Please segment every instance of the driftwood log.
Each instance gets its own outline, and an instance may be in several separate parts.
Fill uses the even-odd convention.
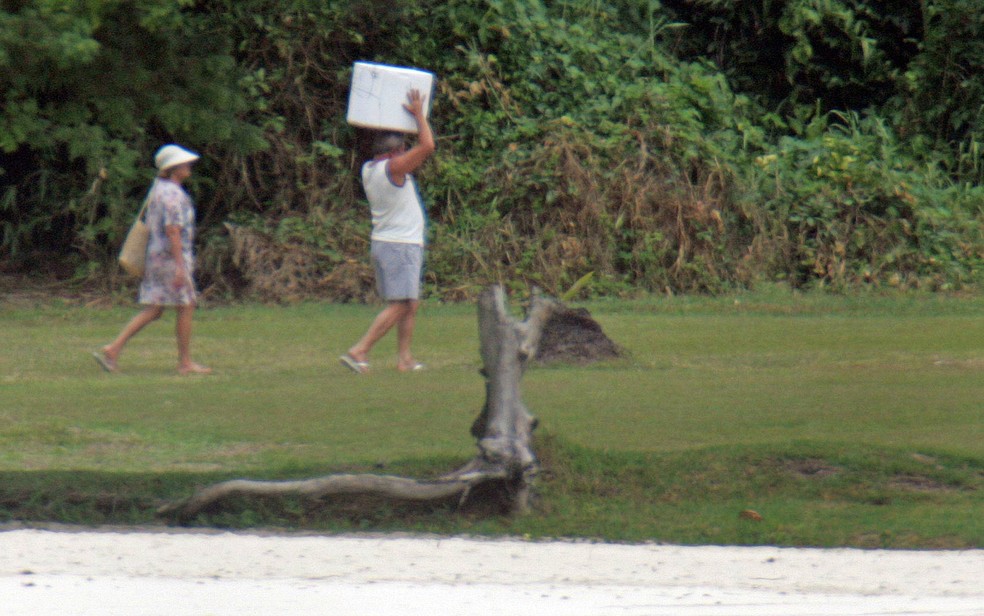
[[[504,292],[498,285],[483,290],[478,301],[478,322],[483,375],[486,381],[486,400],[483,410],[472,426],[472,433],[477,439],[478,454],[461,468],[435,479],[423,480],[372,474],[337,474],[301,480],[271,481],[240,479],[217,483],[202,489],[186,499],[166,504],[158,510],[158,515],[184,524],[225,499],[236,496],[261,497],[294,495],[312,499],[321,499],[344,495],[376,496],[403,501],[446,501],[454,498],[462,505],[478,486],[494,483],[514,514],[528,511],[532,485],[540,467],[532,445],[532,434],[536,421],[522,401],[520,393],[520,381],[530,361],[535,357],[538,343],[545,324],[560,304],[535,292],[524,321],[518,321],[509,315]]]

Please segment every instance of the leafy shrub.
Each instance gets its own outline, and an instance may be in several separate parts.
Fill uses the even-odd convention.
[[[40,253],[63,255],[78,251],[84,265],[106,263],[128,227],[149,181],[151,153],[163,142],[186,142],[210,157],[228,150],[249,151],[263,145],[257,130],[239,119],[247,104],[237,85],[239,71],[228,51],[231,41],[212,32],[204,15],[182,8],[187,4],[149,0],[78,3],[23,0],[0,12],[0,103],[5,111],[0,117],[0,172],[5,184],[0,202],[4,217],[0,249],[12,258],[25,260]]]
[[[336,299],[365,299],[368,210],[357,178],[369,134],[344,124],[351,62],[366,60],[428,68],[440,76],[431,115],[439,140],[438,153],[418,174],[432,223],[427,285],[435,296],[464,300],[485,283],[536,284],[553,293],[714,292],[776,278],[839,289],[868,283],[948,289],[980,282],[982,154],[980,18],[973,0],[878,4],[865,0],[798,0],[782,3],[667,0],[663,2],[498,0],[464,1],[220,0],[208,3],[124,0],[85,4],[23,0],[0,12],[0,75],[5,113],[0,118],[0,250],[5,264],[40,251],[68,258],[85,276],[108,265],[149,178],[149,154],[163,141],[180,141],[206,154],[191,186],[199,205],[204,283],[276,301],[315,294]]]
[[[757,158],[761,171],[757,179],[760,192],[775,226],[772,232],[778,239],[770,252],[781,261],[773,264],[774,272],[796,284],[817,283],[839,289],[866,283],[946,289],[972,282],[979,277],[984,251],[980,233],[981,209],[973,206],[984,192],[952,184],[942,171],[918,167],[883,121],[875,117],[861,118],[855,114],[834,114],[834,122],[817,121],[804,139],[784,138],[775,153]]]

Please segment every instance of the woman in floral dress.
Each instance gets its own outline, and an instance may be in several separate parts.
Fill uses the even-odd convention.
[[[155,165],[160,170],[147,196],[146,222],[150,232],[147,250],[145,271],[139,292],[139,302],[145,308],[129,322],[114,341],[92,355],[107,372],[118,372],[117,360],[127,342],[147,325],[160,318],[166,306],[172,306],[177,310],[176,333],[178,356],[178,371],[181,375],[210,373],[211,369],[191,361],[190,345],[193,316],[198,295],[193,281],[194,256],[195,210],[191,199],[181,184],[190,177],[192,164],[200,156],[174,144],[161,147],[155,155]]]

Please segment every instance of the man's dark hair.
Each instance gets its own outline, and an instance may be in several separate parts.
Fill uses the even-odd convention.
[[[379,133],[375,138],[372,147],[372,155],[375,157],[398,149],[405,144],[405,136],[398,132],[388,131]]]

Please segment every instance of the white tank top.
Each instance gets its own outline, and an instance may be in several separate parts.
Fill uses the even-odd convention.
[[[403,186],[397,186],[390,179],[386,171],[387,160],[365,162],[362,168],[363,185],[371,208],[373,229],[371,236],[372,240],[423,245],[425,223],[423,205],[412,176],[407,174]]]

